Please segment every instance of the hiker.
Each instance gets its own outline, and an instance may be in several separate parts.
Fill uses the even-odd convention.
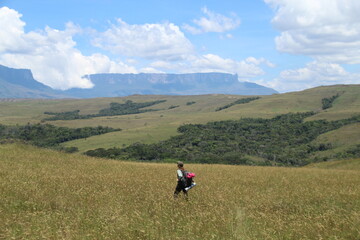
[[[183,162],[179,161],[177,163],[178,170],[177,171],[177,184],[176,188],[174,192],[174,198],[177,198],[179,193],[182,191],[184,194],[185,198],[187,198],[187,192],[197,184],[193,181],[193,177],[195,177],[195,174],[193,173],[188,172],[184,169],[184,165]]]

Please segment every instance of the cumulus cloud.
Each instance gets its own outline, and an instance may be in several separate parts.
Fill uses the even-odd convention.
[[[121,57],[125,55],[130,57],[126,63],[114,61],[104,54],[96,53],[86,56],[77,48],[74,36],[78,34],[84,34],[83,28],[71,23],[67,23],[64,30],[60,30],[47,27],[45,29],[27,32],[24,31],[25,22],[21,21],[21,13],[3,6],[0,11],[0,64],[16,68],[27,68],[32,70],[35,79],[49,86],[59,89],[66,89],[75,87],[86,88],[92,87],[92,83],[87,78],[83,78],[86,74],[116,72],[121,73],[152,72],[176,72],[180,73],[191,72],[216,72],[237,73],[241,80],[247,80],[264,74],[262,66],[274,67],[271,62],[263,58],[250,57],[243,60],[224,58],[214,54],[197,55],[191,42],[184,36],[179,27],[171,23],[134,25],[130,25],[119,19],[116,24],[111,25],[109,29],[101,33],[97,32],[93,42],[95,46],[108,50]],[[203,11],[210,16],[218,16],[206,10]],[[133,65],[141,66],[138,71]],[[150,58],[151,63],[146,65]]]
[[[19,48],[23,48],[26,43],[23,40],[21,36],[24,34],[23,29],[26,24],[22,21],[20,19],[22,15],[14,10],[8,8],[8,7],[0,8],[0,24],[1,28],[0,35],[0,52],[8,51],[11,52],[16,52]]]
[[[111,61],[107,56],[99,54],[93,54],[90,56],[84,56],[76,47],[76,43],[73,39],[73,36],[81,31],[80,28],[71,23],[67,24],[65,30],[62,31],[48,27],[43,30],[33,31],[26,33],[24,31],[25,22],[21,21],[21,14],[14,10],[4,7],[0,9],[0,49],[0,64],[16,68],[28,68],[32,70],[35,79],[49,86],[59,89],[66,89],[74,87],[87,88],[92,86],[92,82],[82,76],[93,73],[114,71],[119,72],[135,72],[135,69],[123,63]]]
[[[276,89],[281,92],[301,90],[321,85],[348,84],[353,84],[360,83],[360,73],[351,73],[347,71],[341,66],[338,64],[322,62],[314,61],[309,63],[305,67],[296,69],[282,71],[279,77],[268,83],[260,82],[268,86]]]
[[[158,69],[163,69],[175,71],[180,72],[221,72],[235,74],[238,74],[240,80],[245,80],[259,76],[264,74],[264,72],[260,65],[274,65],[267,60],[263,58],[258,59],[253,57],[250,57],[244,60],[238,61],[232,59],[224,58],[214,54],[206,54],[199,56],[193,55],[185,62],[181,62],[173,63],[162,61],[157,61],[152,63],[151,66]]]
[[[206,15],[206,16],[193,20],[193,23],[197,26],[193,26],[186,24],[183,25],[183,28],[189,32],[193,34],[198,34],[210,32],[214,32],[221,33],[232,30],[236,28],[240,25],[241,22],[239,18],[236,14],[231,14],[233,15],[229,17],[210,11],[206,7],[202,8],[202,13]],[[227,35],[227,37],[232,37],[231,35]]]
[[[305,55],[314,57],[317,61],[356,64],[360,63],[360,0],[304,0],[300,1],[288,0],[263,0],[268,4],[272,6],[275,10],[275,15],[272,21],[273,25],[282,32],[275,40],[277,49],[280,51],[295,54]]]
[[[119,18],[115,24],[112,24],[110,28],[104,32],[98,33],[96,38],[91,42],[96,46],[114,53],[131,57],[140,57],[148,59],[152,59],[168,61],[184,60],[188,55],[193,53],[193,46],[178,27],[172,23],[152,24],[134,25],[128,24]]]
[[[192,66],[195,71],[208,72],[219,72],[238,73],[239,77],[245,79],[254,77],[265,74],[264,72],[259,66],[260,63],[255,63],[247,60],[238,61],[231,59],[226,59],[214,54],[206,54],[196,59],[192,62]]]

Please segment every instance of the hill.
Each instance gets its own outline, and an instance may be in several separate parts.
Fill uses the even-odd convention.
[[[213,165],[186,165],[186,168],[196,173],[197,186],[189,192],[189,201],[171,199],[175,184],[174,180],[176,164],[153,164],[115,161],[89,158],[81,155],[67,154],[37,148],[27,145],[0,145],[0,180],[1,184],[0,193],[0,237],[6,239],[85,239],[161,239],[325,239],[357,239],[359,233],[360,195],[360,175],[355,171],[289,168],[256,167]]]
[[[309,168],[330,169],[343,170],[350,170],[359,171],[360,169],[360,158],[356,158],[358,159],[352,159],[342,160],[332,161],[317,163],[312,163],[305,167]]]
[[[219,163],[253,165],[301,166],[319,160],[319,157],[312,158],[311,156],[333,148],[331,144],[326,144],[322,143],[314,144],[313,142],[318,136],[338,129],[342,127],[360,123],[360,116],[350,118],[342,120],[334,121],[318,120],[314,121],[304,121],[305,118],[314,115],[314,113],[290,113],[281,115],[271,119],[249,118],[238,120],[212,122],[205,124],[190,124],[184,125],[178,128],[179,135],[158,143],[150,144],[144,144],[136,143],[124,148],[111,148],[106,150],[102,148],[88,151],[84,154],[91,156],[119,159],[150,161],[168,161],[181,160],[190,163]],[[336,155],[338,158],[355,157],[360,156],[360,144]]]
[[[30,70],[26,69],[18,69],[10,68],[0,65],[0,98],[63,98],[67,95],[58,92],[43,84],[35,80]]]
[[[269,95],[277,92],[275,90],[253,83],[243,82],[239,82],[237,75],[222,73],[199,73],[177,74],[149,73],[141,73],[139,74],[94,74],[85,76],[95,85],[90,89],[71,89],[64,92],[65,94],[83,98],[106,97],[128,96],[133,94],[154,95],[184,95],[217,94],[261,95]]]
[[[123,148],[135,143],[148,144],[166,140],[173,136],[180,135],[177,131],[178,127],[184,124],[204,124],[209,122],[231,120],[238,120],[242,118],[262,118],[269,119],[281,114],[301,112],[316,112],[304,120],[309,121],[325,119],[329,121],[334,121],[348,118],[360,114],[360,85],[338,85],[336,86],[320,87],[298,92],[262,96],[258,99],[242,104],[233,104],[244,99],[253,98],[253,96],[225,95],[212,95],[170,96],[160,95],[154,96],[138,95],[116,98],[74,99],[52,100],[31,100],[12,102],[0,102],[0,124],[22,124],[43,122],[61,126],[75,128],[87,126],[106,126],[114,128],[121,128],[122,132],[114,132],[64,143],[65,147],[76,147],[82,152],[99,148],[106,148],[118,147]],[[354,123],[320,135],[310,143],[319,146],[331,146],[331,148],[315,153],[309,158],[319,161],[352,157],[347,152],[360,143],[360,123]],[[108,109],[111,103],[125,104],[128,100],[137,103],[143,103],[155,101],[164,101],[158,104],[145,108],[151,110],[135,114],[107,116],[102,116],[85,119],[48,121],[43,120],[50,117],[44,112],[69,112],[79,110],[80,116],[97,114],[103,109]],[[339,97],[334,99],[329,108],[323,109],[323,99],[333,99],[334,95]]]

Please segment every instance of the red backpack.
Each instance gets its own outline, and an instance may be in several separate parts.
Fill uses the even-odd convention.
[[[187,187],[191,186],[191,185],[194,180],[192,179],[196,176],[195,173],[186,171],[185,169],[184,171],[182,171],[184,179],[185,187]]]

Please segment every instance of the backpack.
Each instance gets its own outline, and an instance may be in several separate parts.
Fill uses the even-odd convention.
[[[183,172],[182,170],[183,176],[183,182],[185,186],[186,187],[192,186],[191,185],[193,181],[194,176],[195,178],[195,173],[184,170]]]

